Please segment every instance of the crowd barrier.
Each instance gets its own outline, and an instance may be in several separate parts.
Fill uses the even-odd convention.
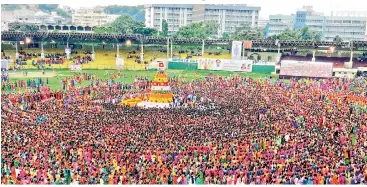
[[[198,68],[198,63],[194,63],[182,62],[178,62],[174,61],[176,62],[168,62],[168,69],[179,70],[197,70]]]
[[[204,59],[192,60],[189,62],[185,60],[187,59],[174,59],[174,61],[169,61],[168,64],[168,69],[177,70],[195,70],[199,69],[212,71],[211,70],[235,71],[244,72],[251,72],[265,74],[271,74],[275,72],[276,68],[274,63],[268,64],[253,64],[252,61],[246,60],[239,60],[221,59]],[[220,60],[221,65],[219,67],[221,68],[215,68],[218,60]],[[239,65],[238,67],[236,66],[228,66],[230,65],[232,61],[235,65]],[[246,69],[242,68],[245,64]],[[206,68],[205,64],[209,65]],[[252,65],[252,66],[253,67],[249,68],[248,67]]]
[[[82,70],[91,69],[117,69],[117,68],[116,64],[102,64],[91,63],[87,64],[81,64],[77,66],[80,66]],[[128,65],[124,64],[123,66],[119,66],[119,69],[128,70],[144,70],[148,68],[148,65],[144,64],[130,64]],[[70,69],[70,68],[75,65],[71,63],[66,63],[62,64],[52,64],[51,66],[47,65],[44,66],[45,69],[51,69],[55,70],[60,69]],[[24,69],[31,70],[37,70],[38,68],[37,66],[27,65],[25,66],[20,66],[20,69],[26,70]],[[42,68],[41,66],[40,69]]]
[[[256,73],[269,74],[270,74],[276,71],[275,65],[260,65],[254,64],[252,68],[252,72]]]

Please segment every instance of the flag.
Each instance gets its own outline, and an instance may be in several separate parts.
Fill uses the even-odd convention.
[[[355,134],[351,134],[351,144],[352,146],[356,145],[356,139]]]
[[[350,134],[351,138],[351,144],[352,146],[356,145],[356,139],[355,134],[357,130],[357,126],[354,126],[352,129]]]
[[[297,121],[295,121],[297,120],[293,121],[293,125],[296,129],[297,128],[299,127]]]

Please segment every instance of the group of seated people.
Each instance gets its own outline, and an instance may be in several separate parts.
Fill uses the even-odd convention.
[[[6,56],[5,52],[2,48],[1,53],[1,59],[9,60],[12,58],[10,56]]]
[[[210,52],[207,54],[212,55],[213,54],[217,56],[221,55],[221,53],[219,52]]]
[[[51,64],[62,64],[64,63],[66,59],[65,57],[60,57],[62,58],[52,58],[40,59],[36,60],[38,61],[32,60],[32,65],[35,66],[43,64],[42,65],[48,64],[47,65],[51,66]]]
[[[72,59],[74,59],[74,63],[77,64],[87,64],[91,61],[93,61],[92,57],[88,55],[86,56],[77,56]]]

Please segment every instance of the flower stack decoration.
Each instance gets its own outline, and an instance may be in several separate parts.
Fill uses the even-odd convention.
[[[163,103],[169,103],[173,101],[173,95],[170,88],[167,75],[162,71],[156,73],[153,79],[152,83],[151,90],[148,101],[152,102]]]

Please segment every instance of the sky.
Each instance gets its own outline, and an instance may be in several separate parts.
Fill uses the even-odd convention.
[[[304,5],[308,5],[313,6],[316,12],[322,12],[326,15],[330,15],[332,11],[362,11],[367,12],[367,0],[225,0],[226,4],[246,4],[250,6],[256,6],[261,7],[260,18],[268,19],[269,15],[274,14],[284,14],[288,15],[296,12],[300,8]],[[184,3],[179,3],[172,0],[134,0],[132,1],[120,0],[63,0],[17,0],[16,4],[60,4],[69,6],[73,8],[101,6],[114,5],[114,4],[121,5],[129,5],[158,4],[223,4],[223,0],[185,0]],[[2,4],[13,4],[15,0],[2,0]]]

